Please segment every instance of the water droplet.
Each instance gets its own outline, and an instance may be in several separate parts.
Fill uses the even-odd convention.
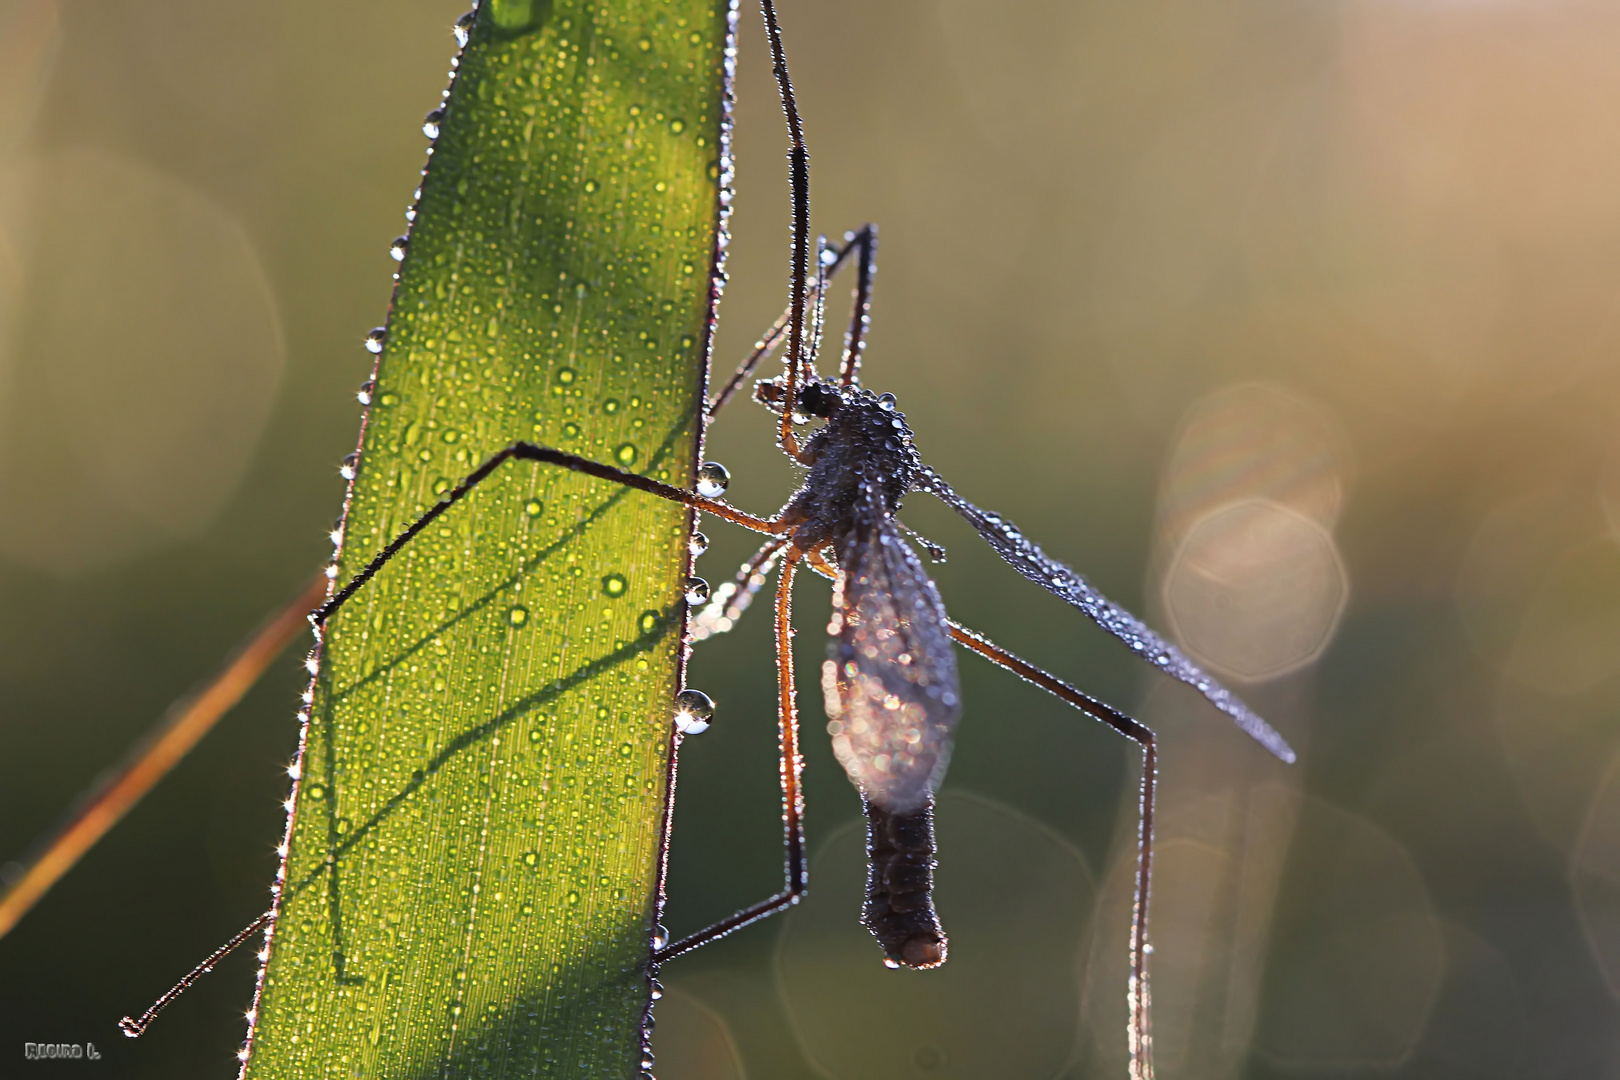
[[[892,393],[884,393],[878,399],[878,406],[884,410],[892,412],[896,409],[897,400]]]
[[[703,462],[697,471],[697,483],[696,487],[698,494],[706,498],[719,498],[726,490],[729,485],[729,471],[722,465],[716,462]]]
[[[653,979],[651,982],[651,999],[655,1001],[660,1000],[664,995],[664,988],[659,980]]]
[[[540,499],[529,499],[524,506],[524,513],[530,517],[538,517],[543,511],[544,505]]]
[[[638,449],[634,444],[627,442],[619,446],[614,452],[615,459],[621,466],[628,467],[636,461],[638,454]]]
[[[652,633],[656,628],[660,619],[659,613],[655,611],[646,611],[639,617],[638,624],[642,633],[647,634]]]
[[[527,609],[521,605],[515,605],[508,611],[508,620],[511,625],[515,627],[523,626],[529,620],[529,613]]]
[[[676,695],[673,721],[677,730],[683,735],[698,734],[708,729],[715,707],[713,701],[703,692],[687,688]]]
[[[387,407],[391,407],[398,404],[400,400],[399,395],[389,392],[384,392],[377,401],[382,406]]]
[[[562,429],[565,438],[574,439],[578,437],[581,430],[579,424],[575,422],[569,421],[564,424]]]
[[[375,388],[375,384],[374,380],[366,380],[361,386],[357,394],[358,401],[363,405],[370,405],[372,401],[372,394]]]
[[[603,592],[610,597],[618,597],[624,595],[627,589],[627,580],[623,575],[616,573],[610,573],[602,579]]]
[[[409,239],[408,235],[402,235],[394,239],[391,245],[389,251],[390,256],[396,261],[403,261],[407,251],[409,243]]]
[[[587,180],[584,184],[584,189],[587,194],[595,193],[598,189],[598,183],[594,180]]]
[[[346,480],[353,480],[356,475],[359,458],[358,452],[353,452],[345,457],[342,462],[339,471],[341,476]]]
[[[659,924],[654,927],[652,938],[652,945],[655,950],[664,949],[669,943],[669,933],[666,927],[661,924]]]
[[[620,403],[617,399],[609,398],[602,402],[602,409],[605,414],[611,415],[617,413],[621,407]]]
[[[684,119],[676,118],[670,121],[669,126],[671,133],[678,135],[684,131],[686,125]]]
[[[538,854],[535,852],[528,852],[522,855],[522,860],[525,865],[531,867],[535,867],[538,862]]]
[[[704,579],[695,576],[687,579],[685,587],[685,598],[690,605],[696,606],[707,602],[710,595],[710,587]]]
[[[385,327],[380,326],[372,329],[365,337],[364,342],[366,350],[374,354],[380,354],[383,350],[387,337],[387,331]]]
[[[694,531],[689,538],[689,551],[694,557],[703,555],[707,550],[709,545],[709,541],[705,534],[700,531]]]
[[[556,378],[558,383],[565,386],[571,385],[576,381],[577,373],[572,367],[563,367],[557,373]]]
[[[467,44],[476,19],[475,12],[469,11],[461,16],[454,25],[453,32],[458,45],[464,48]]]
[[[896,959],[892,957],[885,957],[883,963],[885,967],[892,970],[896,970],[901,967],[901,963]]]
[[[442,122],[446,111],[441,107],[432,110],[426,114],[422,129],[425,136],[435,140],[439,137]]]
[[[830,249],[823,249],[820,254],[820,260],[823,266],[830,266],[837,261],[837,253]]]

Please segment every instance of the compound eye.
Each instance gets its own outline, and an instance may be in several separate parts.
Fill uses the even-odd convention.
[[[832,387],[822,382],[814,382],[802,387],[798,395],[797,409],[803,415],[829,419],[840,403],[839,393]]]

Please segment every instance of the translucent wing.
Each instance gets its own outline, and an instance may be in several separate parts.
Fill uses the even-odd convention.
[[[891,518],[858,514],[854,528],[834,540],[842,573],[835,585],[829,657],[823,669],[823,686],[836,756],[869,802],[895,813],[923,807],[946,771],[961,704],[954,648],[946,630],[944,609],[937,590]]]
[[[1046,555],[1012,523],[961,498],[938,474],[925,466],[919,470],[916,488],[932,493],[961,514],[1013,569],[1081,610],[1098,625],[1127,644],[1139,656],[1167,674],[1196,688],[1215,706],[1232,718],[1238,726],[1281,760],[1292,763],[1296,755],[1282,737],[1243,702],[1128,611],[1111,602],[1072,569]]]

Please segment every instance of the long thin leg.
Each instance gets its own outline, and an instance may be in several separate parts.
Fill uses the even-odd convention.
[[[778,347],[786,336],[792,313],[791,306],[787,307],[756,343],[752,351],[708,405],[707,412],[710,419],[731,399],[762,362]],[[834,258],[825,271],[828,281],[835,277],[857,245],[862,235],[875,229],[875,225],[866,225],[859,233],[846,234],[847,240],[842,246],[833,249]],[[849,347],[846,340],[846,356]]]
[[[655,965],[727,935],[740,928],[797,903],[808,888],[803,829],[804,806],[801,784],[802,769],[792,656],[791,593],[795,572],[803,551],[790,547],[784,556],[776,598],[775,623],[779,685],[779,770],[784,808],[785,882],[784,891],[742,910],[655,953],[652,960]]]
[[[607,466],[573,454],[520,441],[495,454],[395,538],[343,587],[308,616],[318,633],[330,616],[429,524],[508,461],[525,460],[557,465],[598,478],[613,481],[680,503],[773,536],[786,529],[773,522],[758,518],[718,502],[649,478]],[[120,1026],[130,1038],[140,1037],[153,1017],[274,916],[271,910],[252,923],[165,993],[138,1021],[126,1017]]]
[[[869,223],[862,228],[845,248],[858,247],[859,257],[854,310],[845,341],[845,347],[841,365],[841,385],[849,386],[859,382],[859,369],[865,345],[865,333],[870,324],[870,306],[872,279],[875,273],[876,242],[876,225]]]
[[[773,61],[773,68],[788,125],[791,143],[789,156],[791,197],[793,218],[790,275],[790,309],[788,354],[785,359],[786,379],[778,441],[786,453],[806,464],[793,431],[792,415],[804,353],[809,247],[808,156],[773,0],[761,0]]]
[[[690,635],[693,644],[731,630],[766,582],[775,559],[788,540],[784,537],[773,537],[742,565],[735,579],[719,587],[708,604],[691,618]]]
[[[958,643],[1051,693],[1141,745],[1143,753],[1143,771],[1140,802],[1139,851],[1130,952],[1131,972],[1128,991],[1130,1068],[1130,1080],[1153,1080],[1151,1006],[1147,962],[1149,952],[1148,931],[1154,802],[1156,775],[1156,739],[1148,727],[1030,664],[978,634],[953,622],[948,622],[949,632]]]
[[[436,504],[397,536],[345,585],[309,617],[319,627],[398,552],[437,517],[463,498],[507,461],[524,460],[557,465],[601,479],[617,482],[714,515],[761,533],[776,534],[784,530],[785,526],[744,513],[727,505],[643,476],[605,465],[577,455],[525,442],[517,442],[497,453],[459,483]]]
[[[137,1019],[126,1016],[119,1021],[120,1030],[129,1038],[137,1038],[141,1036],[159,1012],[171,1003],[256,932],[264,928],[275,915],[272,909],[265,912],[193,969],[190,973],[160,998]]]

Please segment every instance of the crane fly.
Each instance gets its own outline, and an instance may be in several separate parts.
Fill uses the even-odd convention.
[[[1152,730],[952,620],[897,516],[906,495],[925,491],[955,510],[1017,572],[1072,605],[1158,670],[1191,686],[1282,762],[1293,762],[1294,752],[1274,729],[1177,649],[1024,536],[1011,521],[968,502],[923,461],[895,396],[866,389],[860,379],[877,246],[876,226],[868,225],[830,247],[822,237],[811,259],[808,155],[773,0],[760,0],[777,84],[788,127],[792,232],[789,306],[704,411],[710,420],[784,341],[782,374],[756,382],[752,397],[778,416],[777,445],[804,473],[800,487],[775,515],[761,519],[723,500],[729,473],[715,462],[700,465],[695,492],[550,447],[519,441],[492,456],[397,537],[309,617],[317,630],[403,547],[503,465],[516,460],[557,466],[663,498],[763,534],[767,541],[712,598],[699,578],[688,584],[688,610],[708,602],[687,624],[693,642],[729,630],[774,571],[780,763],[786,857],[784,890],[675,943],[655,928],[648,969],[797,903],[807,891],[800,741],[792,651],[792,588],[799,569],[807,568],[832,580],[833,611],[821,681],[834,753],[861,796],[867,820],[868,875],[862,918],[891,968],[935,969],[948,959],[948,939],[933,905],[934,795],[944,777],[963,706],[954,648],[958,644],[1053,694],[1139,745],[1143,758],[1128,993],[1130,1075],[1136,1080],[1152,1077],[1148,926],[1157,745]],[[825,298],[830,277],[852,260],[856,267],[854,306],[836,376],[819,374]],[[273,917],[268,912],[209,958],[141,1017],[121,1024],[131,1037],[142,1033],[154,1014]],[[714,703],[690,687],[677,694],[673,715],[677,741],[707,728]],[[916,540],[938,559],[944,553],[918,536]],[[662,850],[657,895],[663,896]],[[797,429],[820,424],[804,438]]]

